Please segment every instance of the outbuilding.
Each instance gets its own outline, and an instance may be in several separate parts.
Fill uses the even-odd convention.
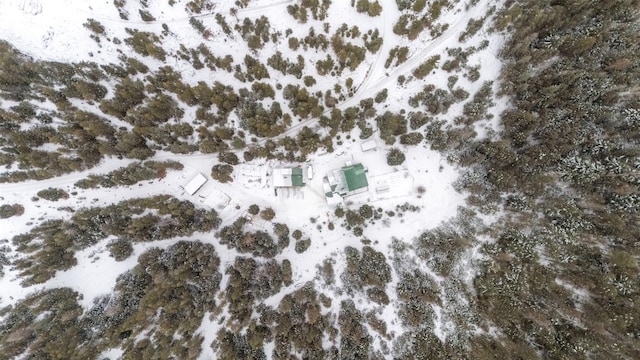
[[[189,195],[193,195],[208,181],[206,177],[202,174],[198,173],[195,177],[190,180],[187,184],[183,186],[183,188]]]
[[[272,174],[273,185],[275,188],[284,187],[301,187],[305,185],[304,180],[303,169],[300,167],[277,167],[273,169],[273,176]]]

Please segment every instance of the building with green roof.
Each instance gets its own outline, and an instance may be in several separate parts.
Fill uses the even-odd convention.
[[[352,192],[356,192],[359,190],[368,188],[368,182],[366,174],[368,170],[361,164],[354,164],[356,165],[347,166],[341,169],[344,175],[345,180],[348,193]]]
[[[304,180],[304,176],[302,167],[284,167],[282,168],[274,168],[272,178],[274,187],[301,187],[305,185]]]
[[[342,198],[348,196],[368,191],[367,169],[361,164],[352,164],[348,163],[346,166],[340,169],[334,170],[325,177],[323,184],[323,189],[328,202],[331,204],[336,204],[342,202]]]

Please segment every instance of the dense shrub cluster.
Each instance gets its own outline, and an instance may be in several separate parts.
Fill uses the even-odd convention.
[[[180,241],[164,250],[153,248],[140,256],[138,265],[118,277],[115,288],[115,295],[97,299],[91,309],[84,311],[78,304],[79,294],[67,288],[52,289],[36,293],[19,302],[16,306],[1,310],[5,317],[0,325],[0,357],[11,358],[27,354],[45,358],[96,358],[100,352],[108,348],[121,348],[124,352],[124,357],[143,358],[158,356],[165,358],[174,357],[188,359],[195,358],[200,352],[202,337],[194,335],[206,312],[213,312],[216,305],[214,300],[220,281],[219,260],[213,246],[195,242]],[[179,336],[182,340],[176,341],[175,336]]]
[[[372,301],[381,304],[389,304],[389,299],[385,290],[387,283],[391,281],[391,267],[387,264],[385,256],[381,253],[368,246],[364,246],[361,253],[357,249],[350,247],[345,247],[345,253],[347,264],[345,271],[341,274],[341,279],[345,285],[347,292],[358,291],[365,291],[367,296]]]
[[[250,253],[255,256],[259,256],[267,258],[273,258],[280,250],[270,234],[264,231],[248,232],[242,231],[246,220],[242,218],[240,218],[230,225],[223,227],[216,235],[220,238],[220,243],[236,249],[241,253]]]
[[[23,214],[24,212],[24,208],[22,205],[18,204],[2,204],[4,205],[0,205],[0,219],[4,219],[9,218],[13,216],[19,216]]]
[[[89,208],[76,211],[69,221],[57,220],[48,220],[35,227],[28,233],[15,236],[12,240],[18,251],[26,255],[15,262],[16,269],[20,270],[20,276],[25,277],[23,284],[27,285],[46,281],[59,270],[66,270],[77,263],[74,253],[90,246],[110,236],[126,237],[134,241],[151,241],[189,235],[196,231],[206,231],[216,228],[220,221],[215,211],[196,209],[192,203],[178,200],[164,194],[150,198],[128,200],[103,208]]]
[[[637,261],[627,261],[637,255],[638,214],[633,199],[637,194],[638,176],[625,159],[638,155],[638,132],[633,115],[640,106],[637,99],[626,95],[638,75],[638,58],[629,54],[639,51],[636,31],[637,15],[629,10],[639,5],[637,1],[575,1],[570,4],[522,0],[508,3],[495,19],[495,30],[508,30],[511,35],[501,53],[504,63],[500,92],[510,98],[512,106],[500,118],[501,131],[496,138],[470,142],[460,158],[461,164],[472,165],[465,188],[474,195],[469,200],[482,211],[499,207],[507,212],[490,234],[496,241],[481,248],[486,260],[474,282],[480,315],[500,329],[499,337],[477,336],[471,340],[473,352],[481,357],[507,357],[514,353],[535,357],[553,357],[634,358],[639,356],[637,347],[639,308],[631,299],[639,293]],[[468,124],[483,116],[488,97],[480,93],[464,109]]]
[[[85,189],[89,188],[126,186],[135,184],[142,181],[156,179],[161,179],[165,177],[167,169],[180,170],[184,167],[182,164],[175,161],[168,160],[163,162],[150,161],[133,163],[125,167],[113,171],[104,175],[91,175],[87,178],[79,181],[74,186]]]
[[[53,201],[57,201],[61,199],[67,199],[69,198],[69,194],[65,191],[61,189],[53,188],[49,188],[39,191],[37,194],[37,196],[46,200]]]

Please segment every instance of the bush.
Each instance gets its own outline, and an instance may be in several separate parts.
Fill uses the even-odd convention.
[[[365,12],[371,17],[379,16],[382,10],[382,7],[378,1],[370,2],[367,0],[358,0],[356,4],[356,10],[361,13],[365,13]]]
[[[6,204],[0,206],[0,219],[5,219],[14,216],[19,216],[23,214],[24,212],[24,208],[22,205],[18,204],[14,204],[10,205]]]
[[[411,130],[417,130],[423,126],[425,124],[429,122],[429,117],[428,117],[421,111],[417,111],[419,112],[412,113],[409,117],[409,125],[411,128]]]
[[[230,247],[235,248],[241,253],[250,253],[256,256],[271,258],[277,254],[279,250],[278,247],[269,234],[263,231],[251,232],[244,232],[242,228],[246,220],[240,218],[231,225],[224,227],[217,235],[220,239],[220,244],[226,244]]]
[[[275,211],[271,208],[267,208],[263,210],[260,213],[261,218],[267,221],[271,221],[275,216]]]
[[[356,248],[350,247],[345,247],[345,252],[347,263],[347,267],[341,277],[347,288],[362,289],[369,286],[384,288],[387,283],[391,281],[391,268],[387,263],[384,254],[375,250],[369,246],[364,246],[361,254]]]
[[[86,23],[83,24],[83,26],[97,34],[104,34],[105,30],[104,26],[99,22],[91,18],[89,18]]]
[[[236,165],[239,163],[239,159],[236,154],[232,152],[228,152],[224,151],[219,153],[218,156],[219,161],[232,165]]]
[[[421,79],[428,75],[437,65],[437,64],[440,59],[440,55],[434,55],[426,61],[414,69],[413,73],[412,73],[416,78]]]
[[[304,240],[300,240],[296,241],[295,248],[296,253],[300,253],[299,254],[304,252],[309,248],[311,244],[311,240],[310,239],[306,239]]]
[[[232,175],[233,171],[233,166],[226,164],[218,164],[213,166],[211,174],[212,178],[222,183],[230,182],[233,181]]]
[[[129,238],[121,237],[114,240],[107,245],[108,250],[109,248],[110,256],[112,257],[117,261],[124,261],[132,255],[134,249],[133,248],[132,242]]]
[[[260,209],[258,205],[253,204],[249,206],[248,211],[251,215],[257,215],[260,211]]]
[[[37,193],[37,196],[46,200],[53,201],[57,201],[61,199],[67,199],[69,198],[69,194],[65,191],[61,189],[53,188],[47,188],[49,189],[42,190]]]
[[[387,164],[391,166],[395,166],[400,165],[405,161],[405,156],[403,152],[397,148],[391,148],[388,153],[387,156]]]
[[[422,134],[417,132],[413,132],[413,133],[404,134],[400,136],[400,143],[406,145],[416,145],[420,143],[425,138]]]
[[[132,36],[124,40],[126,44],[132,47],[134,51],[144,56],[151,56],[161,61],[165,61],[166,57],[166,53],[164,49],[156,44],[161,44],[161,39],[156,34],[148,32],[143,32],[126,28],[126,32]]]
[[[370,206],[366,204],[364,205],[362,205],[359,209],[359,214],[366,219],[368,219],[372,217],[373,215],[373,208]]]

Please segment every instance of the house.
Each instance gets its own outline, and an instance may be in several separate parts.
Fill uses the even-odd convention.
[[[207,178],[202,174],[198,173],[195,177],[190,180],[186,185],[182,186],[182,187],[189,195],[193,195],[207,182]]]
[[[327,175],[323,182],[323,188],[326,197],[329,204],[335,204],[341,202],[344,197],[353,195],[368,191],[369,183],[368,185],[367,174],[368,170],[361,164],[351,164],[349,161],[343,168],[334,170]]]
[[[273,183],[274,188],[284,187],[301,187],[305,185],[304,180],[303,169],[300,167],[278,167],[273,169],[272,177]]]

